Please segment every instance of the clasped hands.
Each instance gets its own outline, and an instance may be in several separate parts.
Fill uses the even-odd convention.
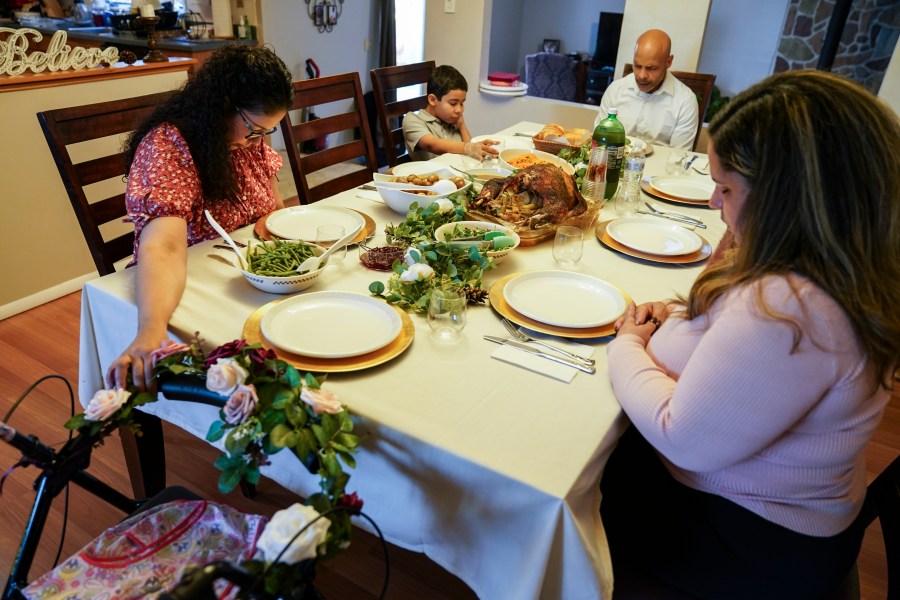
[[[665,321],[670,313],[671,305],[661,302],[648,302],[637,306],[632,301],[627,308],[623,316],[616,320],[614,327],[617,336],[621,334],[634,334],[641,338],[646,346],[650,338]]]

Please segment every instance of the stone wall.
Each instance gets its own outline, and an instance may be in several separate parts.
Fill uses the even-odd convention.
[[[900,3],[895,0],[855,0],[852,5],[831,71],[858,82],[877,94],[900,33]],[[774,71],[780,72],[788,70],[816,68],[831,15],[835,4],[834,0],[791,0],[785,19],[780,43],[776,55]]]

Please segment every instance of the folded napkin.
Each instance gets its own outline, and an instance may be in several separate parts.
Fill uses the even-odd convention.
[[[579,370],[545,358],[525,352],[510,345],[500,345],[491,353],[491,357],[567,383],[572,381]],[[522,328],[525,333],[576,354],[585,358],[590,358],[594,352],[594,347],[572,342],[553,336],[546,335]],[[529,343],[534,349],[551,354],[555,353],[537,344]]]

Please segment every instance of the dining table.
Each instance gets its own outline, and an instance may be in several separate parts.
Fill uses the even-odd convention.
[[[347,489],[365,500],[365,509],[391,543],[424,554],[460,578],[483,599],[610,598],[614,587],[611,562],[599,510],[601,499],[599,484],[606,461],[629,422],[615,398],[608,374],[606,347],[613,336],[577,339],[594,353],[596,374],[580,372],[567,382],[491,357],[497,346],[482,336],[508,336],[497,311],[487,302],[468,306],[466,326],[452,344],[433,336],[424,313],[410,313],[415,331],[410,346],[389,361],[354,371],[330,373],[325,384],[349,408],[362,441]],[[598,239],[594,227],[617,217],[611,200],[604,205],[590,230],[585,230],[583,258],[562,270],[552,255],[553,240],[514,249],[498,267],[484,271],[485,288],[514,273],[549,270],[587,275],[612,284],[638,303],[686,295],[707,261],[679,262],[649,260],[618,251]],[[172,339],[188,342],[198,332],[209,348],[241,337],[248,318],[259,308],[283,297],[255,289],[234,266],[231,251],[214,247],[221,239],[191,245],[187,253],[187,281],[183,296],[168,325]],[[125,269],[86,283],[82,295],[79,378],[79,396],[83,406],[104,383],[104,372],[136,334],[135,269]],[[387,280],[389,273],[370,270],[362,265],[353,246],[341,263],[328,265],[305,294],[321,291],[368,293],[370,282]],[[142,409],[202,439],[218,416],[218,407],[161,398]],[[351,208],[371,218],[378,234],[405,217],[353,188],[321,201],[316,205]],[[274,456],[262,474],[303,496],[318,491],[318,479],[285,451]],[[702,204],[676,204],[641,194],[660,208],[700,218],[707,228],[693,230],[712,248],[726,232],[719,213]],[[511,144],[528,144],[544,124],[523,121],[496,133]],[[645,175],[663,174],[669,149],[658,146],[646,158]],[[470,168],[472,158],[445,154],[433,160],[435,167]],[[236,240],[246,242],[255,236],[253,225],[232,232]],[[708,180],[708,176],[692,168],[681,177]],[[565,307],[568,297],[551,297],[546,300]]]

